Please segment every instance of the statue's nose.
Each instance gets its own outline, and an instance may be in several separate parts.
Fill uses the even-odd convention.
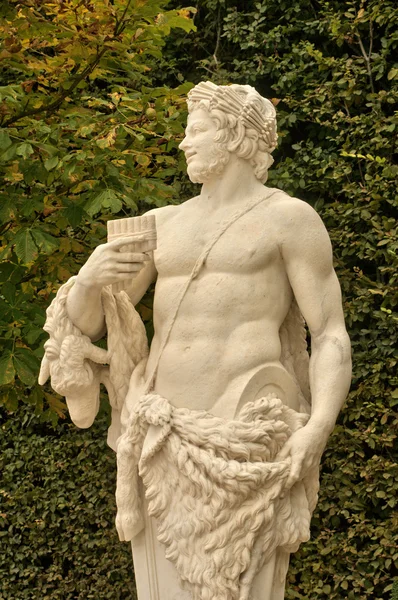
[[[180,144],[179,145],[179,149],[185,151],[190,147],[189,141],[188,143],[186,136],[184,138]]]

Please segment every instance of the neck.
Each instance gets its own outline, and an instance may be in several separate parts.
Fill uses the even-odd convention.
[[[200,202],[208,206],[209,210],[213,211],[227,206],[232,207],[241,204],[244,200],[252,197],[265,191],[265,187],[254,175],[253,168],[248,161],[231,154],[229,162],[221,174],[212,176],[203,183],[200,195]]]

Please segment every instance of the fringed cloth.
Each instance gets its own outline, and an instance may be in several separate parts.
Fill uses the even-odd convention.
[[[158,538],[165,546],[167,558],[174,563],[183,587],[191,592],[193,600],[247,600],[255,576],[277,549],[290,553],[296,551],[301,543],[308,540],[311,515],[317,501],[318,469],[286,491],[285,484],[290,472],[290,459],[274,462],[276,455],[293,432],[305,425],[309,416],[290,409],[277,398],[270,396],[245,404],[236,420],[225,420],[203,411],[175,408],[164,398],[156,394],[147,394],[134,408],[128,428],[119,440],[117,451],[118,474],[116,495],[118,510],[116,525],[122,539],[131,539],[144,527],[138,482],[140,476],[144,483],[149,515],[158,519]]]

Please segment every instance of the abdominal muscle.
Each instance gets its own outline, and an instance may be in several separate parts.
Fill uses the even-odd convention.
[[[235,276],[233,289],[226,285],[212,289],[211,280],[193,282],[178,312],[166,345],[160,355],[161,347],[175,310],[176,303],[175,290],[180,288],[180,284],[166,280],[158,281],[155,299],[155,334],[151,347],[145,377],[150,377],[158,362],[154,387],[155,391],[166,398],[175,406],[198,410],[210,410],[226,394],[232,405],[237,405],[240,394],[255,368],[270,362],[279,362],[281,351],[279,329],[290,304],[289,300],[275,297],[272,286],[268,286],[266,295],[262,285],[251,287],[249,298],[245,286],[239,286]],[[240,297],[238,289],[245,290],[245,298]],[[206,289],[205,298],[200,292]]]

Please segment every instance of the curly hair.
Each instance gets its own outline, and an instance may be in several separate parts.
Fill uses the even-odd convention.
[[[202,99],[200,92],[196,95],[195,90],[205,84],[198,84],[188,95],[187,105],[190,113],[199,108],[205,109],[216,124],[217,130],[216,141],[224,145],[227,151],[234,153],[239,157],[248,160],[252,166],[256,177],[263,183],[267,181],[269,169],[274,161],[271,154],[276,144],[276,126],[275,109],[271,103],[250,86],[237,85],[227,86],[213,86],[219,89],[233,90],[240,99],[239,114],[236,107],[230,111],[225,103],[222,109],[216,108],[212,99]],[[246,106],[249,106],[248,113],[254,104],[258,114],[268,114],[268,120],[273,131],[272,143],[264,135],[264,130],[260,129],[256,122],[245,119]]]

